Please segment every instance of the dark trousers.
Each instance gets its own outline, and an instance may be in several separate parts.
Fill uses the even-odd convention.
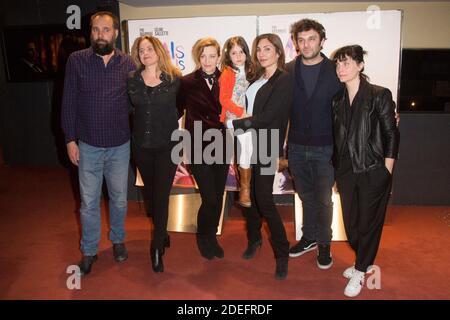
[[[350,158],[344,158],[340,169],[336,171],[336,180],[341,199],[343,214],[344,225],[349,243],[356,254],[356,259],[355,268],[360,271],[366,272],[368,266],[373,265],[378,249],[382,232],[390,190],[391,182],[391,175],[384,164],[380,167],[370,171],[361,173],[353,173],[351,162]]]
[[[247,227],[247,234],[249,243],[253,243],[261,239],[262,218],[266,219],[271,235],[271,242],[274,252],[276,258],[284,258],[288,257],[289,251],[289,243],[286,236],[286,232],[283,223],[274,203],[273,190],[274,175],[261,175],[261,165],[252,165],[251,192],[251,200],[252,206],[245,211],[245,215]]]
[[[199,209],[197,219],[197,233],[199,237],[215,237],[219,223],[221,211],[222,211],[223,197],[229,166],[229,164],[191,164],[190,167],[198,186],[202,201],[202,203]]]
[[[162,249],[164,246],[164,241],[167,236],[168,206],[170,193],[176,170],[176,166],[171,159],[171,149],[169,146],[161,148],[145,148],[133,147],[134,157],[144,183],[144,187],[145,197],[149,199],[149,212],[153,219],[154,229],[151,247],[155,249]]]

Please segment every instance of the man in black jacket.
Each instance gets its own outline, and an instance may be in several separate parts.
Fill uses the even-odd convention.
[[[334,181],[334,171],[331,162],[333,151],[333,143],[331,108],[333,96],[343,88],[336,74],[334,64],[321,51],[326,38],[324,28],[319,22],[309,19],[303,19],[291,25],[291,35],[300,51],[299,57],[285,66],[290,73],[294,83],[294,93],[288,140],[288,148],[289,166],[294,178],[295,187],[302,202],[303,210],[303,235],[300,241],[290,249],[289,257],[298,257],[318,247],[317,264],[320,269],[329,269],[333,263],[330,248],[332,233],[331,227],[333,206],[331,199],[332,188]]]

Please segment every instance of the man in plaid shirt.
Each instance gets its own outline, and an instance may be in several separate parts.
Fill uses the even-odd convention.
[[[127,186],[130,151],[129,105],[126,87],[127,74],[135,68],[132,59],[116,48],[114,44],[119,32],[119,19],[109,12],[98,12],[91,17],[91,48],[72,53],[67,61],[62,108],[62,125],[65,135],[68,155],[72,163],[78,167],[81,201],[80,215],[82,228],[81,247],[83,257],[79,265],[81,275],[88,274],[97,258],[98,245],[101,233],[101,224],[100,201],[103,179],[105,177],[109,193],[110,229],[109,237],[113,244],[113,254],[116,261],[125,261],[128,255],[124,242],[125,236],[124,224],[127,210]]]

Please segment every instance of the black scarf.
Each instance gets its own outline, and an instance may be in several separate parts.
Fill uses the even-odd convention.
[[[216,80],[216,72],[212,73],[214,74],[208,74],[203,71],[203,70],[199,70],[201,71],[201,76],[208,81],[208,82],[211,86],[213,85],[215,80]]]

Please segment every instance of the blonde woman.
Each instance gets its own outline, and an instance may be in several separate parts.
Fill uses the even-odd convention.
[[[178,114],[176,106],[176,97],[180,81],[181,73],[172,63],[166,51],[160,41],[156,37],[146,35],[136,39],[132,48],[131,55],[137,67],[136,71],[130,73],[127,84],[128,92],[133,108],[132,148],[135,161],[143,179],[145,196],[150,202],[150,215],[153,219],[154,230],[150,250],[153,272],[164,272],[163,258],[165,248],[170,246],[170,239],[167,233],[168,208],[169,196],[177,165],[171,161],[171,150],[173,146],[171,139],[172,132],[178,128]]]
[[[196,65],[196,70],[182,78],[177,101],[180,115],[186,111],[185,128],[190,132],[192,141],[202,140],[204,132],[209,129],[214,129],[221,133],[225,142],[225,132],[223,124],[220,120],[221,106],[219,100],[219,85],[218,80],[221,73],[217,67],[220,56],[220,46],[216,40],[208,37],[199,40],[193,45],[192,55]],[[197,244],[201,255],[208,260],[224,257],[224,251],[217,241],[216,235],[222,208],[222,201],[230,162],[223,158],[212,163],[207,163],[203,157],[203,151],[210,142],[204,142],[197,148],[191,142],[190,163],[189,167],[196,181],[201,195],[202,203],[198,212],[197,225]],[[194,130],[194,126],[201,126],[201,130]]]

